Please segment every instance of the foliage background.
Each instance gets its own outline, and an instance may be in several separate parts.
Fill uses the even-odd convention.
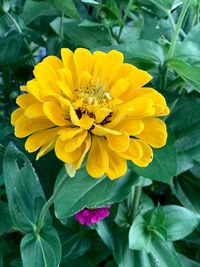
[[[0,266],[11,267],[56,266],[60,263],[61,267],[79,265],[89,267],[99,266],[112,267],[117,266],[154,267],[200,267],[200,229],[198,225],[200,216],[200,115],[200,0],[194,0],[133,0],[101,0],[45,0],[41,1],[31,0],[0,0],[0,184]],[[52,152],[35,162],[35,156],[24,151],[24,140],[15,139],[10,122],[10,115],[15,106],[15,99],[20,93],[18,88],[32,78],[33,67],[47,55],[60,55],[60,50],[63,46],[73,50],[78,47],[86,47],[92,51],[116,49],[124,53],[126,61],[151,73],[154,78],[150,85],[160,91],[166,98],[171,111],[170,115],[163,119],[167,122],[169,136],[167,146],[155,151],[154,161],[150,166],[144,169],[131,165],[126,176],[112,183],[104,177],[98,182],[86,176],[84,169],[80,170],[74,180],[68,179],[67,183],[55,203],[55,214],[52,207],[38,236],[34,233],[41,210],[45,202],[52,194],[55,182],[66,176],[61,164]],[[110,217],[95,227],[80,226],[74,219],[73,215],[85,206],[95,207],[112,204]],[[181,13],[183,21],[180,31],[176,31],[181,18]],[[6,148],[11,140],[15,145],[10,145]],[[83,193],[85,198],[78,198]],[[73,188],[75,195],[70,193]],[[86,181],[90,186],[85,187]]]

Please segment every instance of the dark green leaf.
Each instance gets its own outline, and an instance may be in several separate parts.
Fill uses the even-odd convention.
[[[0,235],[1,235],[9,230],[13,227],[13,222],[10,216],[7,203],[5,203],[1,201],[0,202],[0,219],[1,217],[0,222]]]
[[[200,91],[200,77],[199,75],[200,71],[200,67],[192,66],[190,64],[186,63],[183,61],[182,60],[173,58],[168,61],[168,65],[172,67],[183,79],[183,80],[194,87],[199,93]]]
[[[17,228],[25,232],[32,231],[36,227],[41,210],[45,203],[45,197],[43,192],[38,178],[30,162],[27,157],[14,146],[13,143],[10,143],[4,155],[3,169],[5,186],[9,203],[9,207],[10,213],[15,224]],[[50,217],[48,216],[47,220],[49,223]]]
[[[36,2],[38,1],[28,0],[27,0],[24,6],[23,10],[22,15],[21,14],[23,20],[26,25],[29,24],[37,18],[41,16],[54,16],[58,15],[58,13],[55,9],[55,8],[51,6],[51,5],[44,1]]]
[[[75,6],[72,0],[64,0],[66,1],[60,0],[47,0],[47,2],[48,2],[61,12],[63,12],[66,16],[74,18],[79,18],[79,15]]]
[[[49,226],[45,226],[41,231],[39,235],[37,236],[36,236],[32,233],[27,234],[22,240],[21,243],[21,254],[23,263],[23,267],[58,267],[61,259],[61,248],[60,241],[58,235],[56,231],[53,227]]]
[[[186,96],[178,99],[175,104],[173,109],[171,111],[170,115],[167,119],[168,124],[172,129],[174,133],[176,142],[175,143],[177,151],[177,175],[191,168],[196,160],[200,160],[200,137],[199,133],[200,129],[200,118],[199,114],[200,106],[200,100],[194,97]]]
[[[55,210],[56,216],[60,219],[64,219],[73,215],[77,212],[85,207],[92,208],[99,207],[112,204],[113,203],[118,202],[125,198],[131,191],[131,187],[137,182],[138,176],[128,171],[126,175],[120,178],[113,181],[104,176],[103,178],[99,179],[95,179],[89,176],[83,166],[76,174],[75,178],[68,177],[65,168],[62,169],[58,176],[56,184],[62,179],[66,176],[67,181],[62,189],[55,202]],[[63,205],[63,203],[67,203],[67,205]]]
[[[196,214],[189,210],[183,207],[179,206],[171,205],[167,205],[169,206],[164,206],[163,209],[165,213],[166,221],[166,225],[168,237],[168,240],[173,241],[179,240],[184,238],[191,233],[192,233],[199,223],[199,218]]]

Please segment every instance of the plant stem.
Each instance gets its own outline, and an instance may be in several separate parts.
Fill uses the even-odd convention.
[[[175,27],[174,33],[170,46],[169,50],[164,63],[163,65],[162,72],[161,89],[165,90],[167,83],[167,75],[168,71],[166,63],[171,57],[172,59],[175,50],[176,44],[179,34],[180,33],[182,24],[186,14],[188,8],[191,2],[191,0],[185,0],[181,13],[178,19],[177,23]],[[174,18],[171,18],[168,14],[170,20]]]
[[[125,25],[125,22],[127,18],[130,8],[131,4],[132,6],[133,0],[129,0],[128,4],[125,10],[124,16],[123,17],[123,21]],[[119,32],[117,37],[118,43],[120,40],[120,36],[121,38],[122,31],[124,27],[125,26],[123,25],[121,26],[120,27]]]
[[[27,47],[29,52],[31,53],[32,57],[32,64],[35,65],[36,63],[36,62],[33,56],[32,51],[26,38],[23,34],[21,29],[19,25],[13,16],[8,12],[5,12],[4,10],[4,12],[9,18],[15,26],[20,35],[24,36],[23,37],[24,43],[25,43]]]
[[[187,11],[190,4],[191,0],[185,0],[185,2],[184,2],[182,10],[176,25],[174,34],[172,40],[168,53],[166,58],[167,60],[171,58],[173,57],[171,56],[173,56],[176,44],[183,21],[185,17]]]
[[[46,214],[51,205],[53,204],[56,198],[62,189],[68,179],[66,179],[67,175],[67,173],[65,177],[64,175],[64,178],[60,181],[53,194],[45,204],[42,209],[39,217],[37,226],[35,232],[36,235],[38,235],[43,225],[45,217]]]
[[[136,186],[135,188],[133,200],[132,207],[130,215],[130,219],[131,223],[131,225],[134,220],[138,212],[138,209],[140,201],[141,196],[142,188],[141,186]]]

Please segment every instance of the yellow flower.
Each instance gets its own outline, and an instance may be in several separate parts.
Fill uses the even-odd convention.
[[[135,164],[144,168],[152,161],[153,155],[151,147],[158,148],[166,145],[167,133],[165,123],[157,117],[169,114],[169,109],[163,96],[152,88],[144,87],[152,78],[148,73],[129,64],[123,63],[123,54],[114,50],[107,53],[97,51],[92,54],[87,49],[79,48],[74,52],[65,48],[61,50],[62,60],[54,56],[49,56],[35,66],[34,73],[35,78],[28,82],[26,86],[20,87],[25,93],[18,96],[16,101],[19,106],[12,114],[11,121],[15,128],[15,135],[20,138],[28,137],[25,144],[27,152],[34,152],[39,150],[36,160],[54,148],[56,156],[70,167],[78,170],[86,156],[86,171],[93,177],[98,178],[105,174],[112,180],[125,174],[127,170],[127,160],[131,160]]]

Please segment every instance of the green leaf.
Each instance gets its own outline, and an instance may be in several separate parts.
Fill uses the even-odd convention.
[[[192,175],[188,173],[184,174],[182,174],[181,177],[177,177],[174,182],[175,182],[175,185],[174,190],[175,188],[175,193],[180,202],[187,208],[191,210],[196,213],[200,214],[200,197],[199,199],[200,191],[200,179],[195,177]]]
[[[38,178],[30,162],[26,156],[15,147],[13,143],[10,143],[6,150],[4,156],[3,167],[4,179],[8,200],[10,213],[13,221],[19,230],[26,232],[30,232],[36,227],[41,210],[45,203],[45,197],[41,186]],[[50,222],[50,214],[50,212],[46,218],[46,222]]]
[[[79,19],[80,17],[74,4],[72,0],[64,0],[66,1],[60,0],[47,0],[47,2],[48,2],[61,12],[63,12],[66,16],[74,18]]]
[[[22,37],[18,34],[17,33],[14,33],[7,35],[5,38],[0,40],[0,48],[1,46],[0,53],[0,67],[4,66],[2,65],[10,64],[14,62],[18,59],[22,47],[23,41]]]
[[[64,263],[67,264],[73,260],[85,254],[91,247],[91,240],[81,232],[76,231],[76,232],[69,229],[65,228],[65,230],[59,232],[60,239],[62,247],[62,259],[61,263],[64,264]]]
[[[106,244],[108,248],[112,251],[113,255],[115,254],[115,245],[113,236],[111,230],[109,226],[106,222],[107,221],[101,221],[95,226],[94,227],[104,243]]]
[[[161,241],[156,241],[152,242],[151,249],[151,253],[155,260],[155,263],[158,265],[156,266],[169,267],[183,267],[181,264],[174,248],[173,245],[164,241],[160,240]]]
[[[23,263],[23,267],[58,267],[61,259],[61,247],[59,238],[57,233],[55,229],[51,226],[46,226],[41,230],[40,235],[36,236],[32,233],[26,234],[22,240],[20,246],[21,250],[21,254]]]
[[[108,34],[107,29],[103,28],[99,29],[99,27],[83,27],[79,26],[79,22],[65,18],[63,21],[64,37],[74,44],[75,47],[85,47],[91,49],[97,47],[106,45],[106,46],[110,44],[110,39]],[[61,20],[60,18],[56,18],[55,20],[50,23],[50,25],[54,31],[58,34],[60,34],[60,26]]]
[[[54,16],[58,15],[58,13],[56,9],[51,5],[44,1],[36,2],[38,1],[28,0],[25,3],[21,16],[23,20],[26,25],[29,24],[39,17],[42,16]]]
[[[142,4],[144,6],[148,7],[152,11],[159,17],[166,17],[168,13],[171,9],[173,4],[173,0],[164,0],[166,1],[160,0],[138,0],[138,2]]]
[[[137,182],[138,176],[128,171],[126,175],[120,178],[113,181],[104,176],[103,178],[99,179],[95,179],[89,176],[84,167],[82,167],[76,174],[75,178],[68,177],[64,167],[59,174],[56,183],[55,187],[58,182],[66,176],[67,181],[55,201],[55,213],[57,218],[62,219],[69,217],[73,215],[77,212],[85,207],[92,208],[100,207],[121,201],[123,199],[128,196],[131,191],[131,187]],[[63,205],[63,203],[67,203],[67,205]]]
[[[199,75],[200,71],[200,67],[193,66],[179,59],[173,58],[168,61],[168,65],[172,67],[182,78],[184,81],[191,85],[199,92],[200,92],[200,77]]]
[[[151,243],[151,235],[149,231],[147,230],[147,226],[146,222],[143,217],[143,216],[139,214],[135,219],[130,229],[129,234],[129,247],[130,249],[139,250],[144,250],[148,252],[149,252]]]
[[[188,235],[192,233],[199,223],[199,217],[193,212],[183,207],[179,206],[171,205],[167,205],[169,206],[163,206],[164,214],[165,212],[166,222],[167,232],[168,236],[168,240],[173,241],[179,240],[184,238]]]
[[[10,216],[7,203],[5,203],[1,201],[0,202],[0,219],[1,217],[0,222],[0,235],[1,235],[9,230],[13,227],[13,222]]]
[[[182,266],[187,267],[200,267],[200,264],[190,259],[183,255],[179,254],[178,255],[178,256],[182,265]]]
[[[146,168],[142,168],[135,165],[131,163],[129,164],[130,168],[134,171],[139,175],[143,176],[143,177],[169,184],[172,182],[172,178],[176,175],[177,171],[177,170],[176,149],[175,149],[173,133],[168,129],[168,138],[167,143],[163,148],[157,149],[153,149],[154,153],[154,157],[153,162],[149,164]]]
[[[177,99],[175,104],[168,118],[167,119],[167,123],[172,129],[174,133],[176,142],[175,142],[177,153],[177,175],[193,167],[195,161],[200,161],[200,134],[199,136],[200,128],[200,118],[199,114],[200,106],[200,99],[190,96],[185,96]]]

